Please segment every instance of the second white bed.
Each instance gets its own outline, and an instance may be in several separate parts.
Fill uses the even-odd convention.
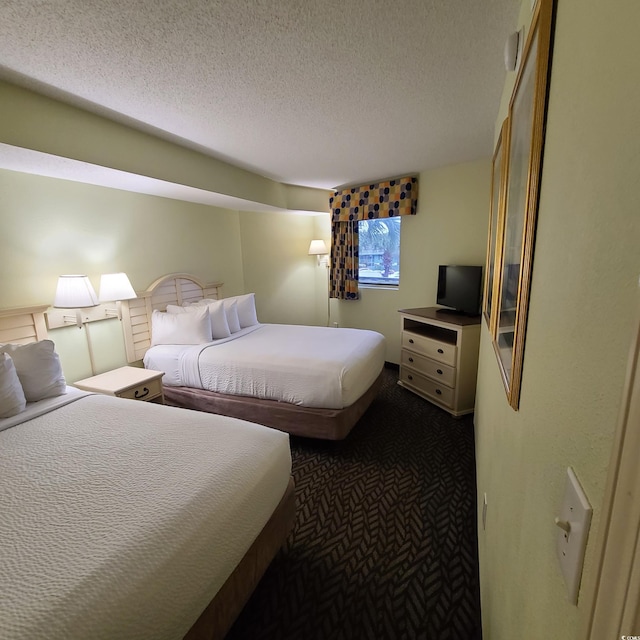
[[[226,394],[281,401],[300,406],[333,409],[342,409],[355,403],[375,381],[384,367],[385,337],[375,331],[295,325],[261,324],[244,329],[230,337],[203,345],[190,346],[178,345],[159,345],[151,348],[145,353],[144,362],[147,368],[166,372],[162,382],[166,385],[197,388]]]

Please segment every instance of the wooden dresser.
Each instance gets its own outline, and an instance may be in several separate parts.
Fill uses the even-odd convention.
[[[401,309],[401,355],[399,384],[435,404],[455,416],[460,416],[474,411],[481,323],[481,316],[470,317],[448,312],[436,307]]]

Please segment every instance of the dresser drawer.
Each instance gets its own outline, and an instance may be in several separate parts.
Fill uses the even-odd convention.
[[[401,366],[400,373],[400,378],[401,382],[432,398],[439,403],[453,408],[454,400],[454,390],[451,388],[430,379],[422,375]]]
[[[451,344],[431,339],[413,332],[403,331],[402,336],[402,347],[422,354],[440,362],[453,366],[455,366],[456,360],[456,346]]]
[[[455,387],[455,377],[456,369],[411,351],[403,349],[401,353],[401,364],[437,381],[450,387]]]
[[[161,379],[155,379],[121,391],[117,393],[117,397],[148,401],[157,397],[161,396],[163,391]]]

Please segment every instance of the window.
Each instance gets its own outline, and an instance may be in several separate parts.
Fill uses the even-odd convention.
[[[381,285],[398,285],[400,273],[400,232],[401,216],[373,219],[359,221],[359,280],[360,284]]]

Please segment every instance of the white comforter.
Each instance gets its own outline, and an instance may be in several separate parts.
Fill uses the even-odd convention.
[[[145,367],[166,372],[162,382],[166,385],[194,387],[222,393],[282,401],[302,406],[338,409],[351,405],[364,393],[375,380],[384,366],[385,340],[383,334],[367,330],[294,325],[262,324],[244,329],[228,338],[197,346],[162,345],[153,347],[147,351],[144,359]]]
[[[261,530],[282,497],[290,477],[291,461],[287,434],[231,418],[99,395],[86,395],[50,412],[0,432],[0,637],[4,640],[138,639],[181,638],[210,601]]]

